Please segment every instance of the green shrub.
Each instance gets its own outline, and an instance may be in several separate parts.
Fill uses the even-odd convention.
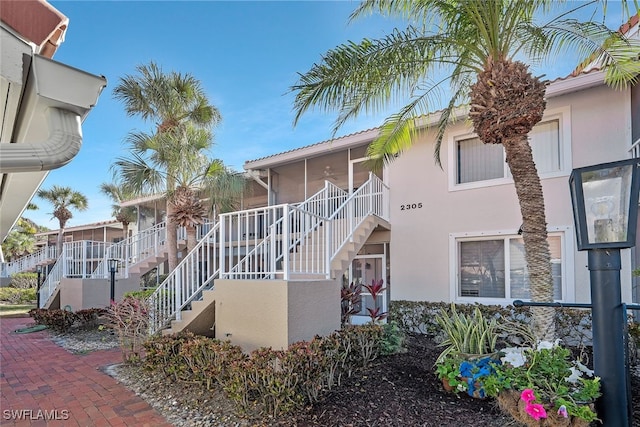
[[[156,289],[148,289],[144,290],[130,291],[124,293],[123,297],[125,298],[129,297],[139,299],[147,299],[152,295],[155,290]]]
[[[383,328],[382,338],[380,344],[381,348],[380,351],[382,355],[390,355],[403,352],[407,351],[404,346],[406,339],[406,335],[402,329],[401,330],[396,321],[390,321],[382,326]]]
[[[26,289],[21,289],[10,287],[0,287],[0,301],[12,304],[27,304],[35,300],[36,300],[36,291],[34,288]]]
[[[223,389],[227,396],[235,402],[239,411],[256,410],[274,417],[287,413],[319,400],[322,393],[332,389],[346,373],[349,377],[353,372],[364,369],[380,354],[383,331],[382,325],[369,325],[351,326],[325,337],[317,337],[309,342],[294,343],[287,350],[257,349],[248,356],[242,353],[240,348],[227,342],[196,336],[189,332],[166,336],[153,337],[143,345],[146,355],[143,366],[148,370],[161,373],[175,380],[197,383],[209,388],[216,385]]]
[[[262,407],[264,412],[275,417],[282,414],[289,413],[305,404],[304,396],[300,392],[300,375],[295,369],[297,364],[295,358],[298,354],[290,355],[289,351],[275,350],[268,348],[261,348],[252,352],[244,367],[248,373],[249,383],[249,390],[254,392],[258,404]]]
[[[472,315],[462,314],[458,312],[455,304],[451,304],[450,309],[442,312],[436,316],[436,320],[439,325],[445,334],[445,339],[439,344],[445,348],[438,358],[439,362],[449,355],[471,355],[478,356],[487,355],[495,352],[496,344],[498,337],[498,324],[495,318],[489,319],[483,315],[479,308],[475,307]]]
[[[346,326],[341,330],[336,332],[340,346],[340,352],[346,352],[344,365],[348,376],[351,376],[353,372],[362,369],[366,369],[372,361],[376,359],[380,353],[380,345],[382,337],[382,326],[370,323],[363,325],[350,325]]]
[[[390,302],[390,312],[389,319],[395,321],[402,330],[407,333],[423,333],[434,336],[437,341],[445,338],[436,320],[436,315],[449,308],[449,303],[439,302],[420,302],[399,300]],[[565,345],[576,347],[591,345],[591,310],[571,309],[563,308],[555,310],[556,333]],[[471,315],[477,307],[486,319],[495,319],[504,324],[510,322],[520,330],[531,324],[531,312],[529,307],[516,307],[509,305],[505,307],[496,305],[477,304],[457,304],[456,308],[460,314]],[[502,341],[506,344],[518,346],[523,344],[522,340],[527,338],[520,335],[516,336],[509,331],[501,330],[499,334],[498,342]]]
[[[185,364],[184,368],[190,377],[189,379],[205,386],[207,390],[211,389],[212,385],[216,383],[224,387],[230,376],[230,365],[237,361],[241,361],[246,358],[240,347],[214,339],[200,336],[195,336],[182,342],[178,355],[181,357]]]
[[[66,332],[71,329],[71,328],[78,318],[76,314],[68,310],[52,309],[32,309],[29,313],[36,323],[44,325],[58,332]]]
[[[164,374],[165,376],[174,380],[185,380],[191,376],[187,371],[187,367],[181,354],[182,347],[185,342],[195,339],[195,335],[189,331],[183,331],[178,334],[154,336],[143,344],[145,351],[145,358],[143,362],[143,366],[146,370]]]
[[[14,288],[21,289],[26,289],[35,288],[37,285],[37,273],[16,273],[11,276],[10,286]]]

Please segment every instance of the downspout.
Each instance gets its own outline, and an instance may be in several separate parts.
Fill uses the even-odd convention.
[[[47,171],[58,168],[67,164],[77,155],[82,144],[81,116],[73,112],[53,107],[48,107],[45,113],[48,117],[50,133],[45,141],[30,143],[22,143],[0,144],[0,173]]]

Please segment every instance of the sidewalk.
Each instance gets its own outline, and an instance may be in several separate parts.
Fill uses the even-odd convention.
[[[170,427],[165,419],[142,399],[99,369],[105,366],[121,362],[121,352],[117,349],[92,352],[85,355],[75,355],[56,345],[49,339],[46,331],[24,334],[13,334],[12,331],[33,323],[31,318],[0,318],[0,407],[0,426],[75,426],[86,427],[127,426]]]

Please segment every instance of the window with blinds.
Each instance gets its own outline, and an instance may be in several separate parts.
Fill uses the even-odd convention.
[[[477,137],[456,140],[456,154],[457,170],[456,183],[461,184],[509,177],[510,175],[505,159],[504,149],[501,145],[493,144],[484,144]],[[539,123],[533,128],[529,136],[535,164],[540,175],[559,172],[562,166],[559,126],[559,120],[555,119]]]
[[[524,242],[520,236],[499,237],[499,238],[476,240],[465,239],[458,242],[458,297],[496,298],[507,299],[530,299],[529,277],[526,265]],[[550,246],[554,294],[554,300],[562,300],[562,274],[563,270],[562,247],[562,236],[557,234],[547,237]]]

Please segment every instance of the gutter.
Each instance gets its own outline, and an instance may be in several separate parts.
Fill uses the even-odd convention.
[[[22,143],[0,144],[0,173],[47,171],[58,168],[67,164],[77,155],[82,144],[81,116],[73,112],[53,107],[49,107],[46,112],[49,117],[49,136],[45,141],[33,143]]]
[[[34,53],[30,58],[30,64],[19,105],[10,142],[0,143],[0,173],[11,173],[48,171],[67,165],[78,153],[83,142],[81,124],[94,106],[106,84],[106,78],[93,75]]]

